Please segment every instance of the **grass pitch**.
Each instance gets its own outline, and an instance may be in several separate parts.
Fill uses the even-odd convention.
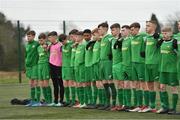
[[[31,107],[19,106],[11,105],[9,101],[13,98],[17,98],[22,99],[28,98],[29,92],[28,80],[26,80],[24,76],[23,79],[23,83],[20,84],[18,83],[17,74],[13,73],[4,73],[0,72],[0,119],[158,119],[178,119],[180,120],[180,115],[163,115],[152,113],[140,113],[124,112],[120,112],[114,111],[116,112],[108,111],[96,110],[78,109],[74,108],[56,107]],[[180,110],[180,101],[179,99],[178,110],[179,112]],[[157,102],[159,105],[159,100]]]

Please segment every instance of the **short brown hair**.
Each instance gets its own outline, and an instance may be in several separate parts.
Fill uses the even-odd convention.
[[[67,39],[67,35],[63,34],[60,34],[58,37],[59,41],[62,42]]]
[[[162,28],[161,31],[164,32],[172,32],[172,30],[173,32],[172,27],[168,26],[166,26]]]
[[[57,36],[57,32],[55,31],[53,31],[49,33],[48,36]]]
[[[38,39],[46,39],[46,34],[42,33],[38,36]]]
[[[109,26],[107,22],[104,22],[98,25],[98,29],[99,27],[103,27],[108,28]]]
[[[120,28],[120,24],[119,23],[115,23],[110,26],[111,30],[113,28]]]
[[[130,29],[130,26],[128,25],[123,25],[122,28]]]
[[[130,28],[134,27],[135,28],[140,28],[140,24],[137,22],[135,22],[131,24],[130,27]]]
[[[76,29],[74,29],[70,31],[69,34],[69,35],[74,34],[75,34],[79,31]]]
[[[36,34],[37,33],[33,30],[30,31],[29,32],[28,30],[27,35],[30,35],[35,36]]]
[[[84,36],[83,35],[83,31],[79,31],[75,34],[78,35]]]
[[[97,33],[98,33],[98,28],[96,28],[92,30],[92,34]]]
[[[157,22],[153,20],[148,20],[150,21],[146,21],[146,23],[149,22],[155,25],[157,25]]]

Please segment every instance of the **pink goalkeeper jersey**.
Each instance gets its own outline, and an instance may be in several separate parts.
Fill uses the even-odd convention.
[[[62,44],[59,42],[55,43],[57,44],[51,44],[50,49],[50,55],[49,62],[53,65],[58,66],[62,66]]]

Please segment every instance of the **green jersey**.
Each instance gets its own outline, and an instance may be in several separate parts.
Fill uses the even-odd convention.
[[[76,49],[75,56],[75,61],[74,66],[78,66],[85,63],[85,49],[86,43],[83,41],[81,44],[80,42]]]
[[[93,51],[92,48],[87,49],[89,50],[85,49],[85,65],[86,67],[91,66],[92,66],[92,60],[93,56],[91,55],[93,55]],[[86,46],[89,42],[90,41],[86,41]]]
[[[143,34],[139,34],[131,37],[132,38],[131,43],[131,49],[132,55],[131,53],[132,57],[132,62],[143,63],[144,63],[144,59],[145,58],[141,57],[140,53],[143,52],[145,52],[145,48],[144,35]]]
[[[93,47],[93,56],[92,63],[94,64],[99,62],[100,60],[100,41],[96,41],[96,42]]]
[[[161,49],[157,48],[157,44],[158,40],[154,39],[155,38],[151,35],[147,35],[146,38],[146,48],[145,53],[146,57],[145,60],[145,64],[158,64],[160,59],[160,50]]]
[[[126,66],[131,66],[131,37],[125,37],[122,43],[122,64]]]
[[[38,49],[38,53],[39,59],[38,60],[38,64],[44,63],[48,63],[49,61],[49,52],[45,50],[42,46],[41,44],[37,49]]]
[[[111,45],[112,35],[108,34],[104,36],[101,41],[100,57],[101,60],[109,60],[109,59],[108,55],[111,54],[112,50],[111,52]]]
[[[117,40],[114,36],[112,39],[112,54],[113,58],[112,61],[114,66],[116,64],[122,62],[122,54],[121,49],[117,48],[118,49],[114,49],[114,45]]]
[[[160,72],[177,72],[177,56],[175,52],[174,51],[173,47],[172,43],[173,45],[173,40],[169,41],[163,41],[163,42],[160,48],[161,57],[160,66]]]
[[[74,66],[75,61],[74,63],[75,57],[76,47],[73,47],[71,50],[71,60],[70,58],[71,64],[70,62],[71,66],[71,67],[75,67]],[[73,45],[73,42],[72,43]]]
[[[34,41],[28,42],[28,44],[26,46],[25,59],[25,63],[26,67],[31,67],[37,64],[38,62],[38,53],[37,49],[39,45],[39,43],[38,42],[33,40]]]
[[[70,67],[71,65],[71,52],[72,46],[71,48],[72,42],[71,41],[67,41],[67,42],[64,46],[63,44],[62,51],[62,66],[65,67]]]
[[[174,34],[174,38],[177,40],[178,48],[178,72],[180,72],[180,32],[175,35]]]

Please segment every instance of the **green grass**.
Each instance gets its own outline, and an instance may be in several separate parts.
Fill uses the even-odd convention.
[[[163,115],[151,113],[140,113],[120,112],[113,112],[109,111],[93,110],[80,109],[70,108],[66,108],[58,107],[60,108],[54,107],[31,107],[19,106],[11,105],[9,101],[13,98],[17,98],[22,99],[28,98],[29,88],[28,84],[26,83],[21,84],[15,83],[11,83],[7,82],[12,80],[3,81],[2,83],[1,78],[0,77],[0,119],[158,119],[180,119],[180,115]],[[179,101],[178,107],[178,111],[180,111],[180,103]]]

